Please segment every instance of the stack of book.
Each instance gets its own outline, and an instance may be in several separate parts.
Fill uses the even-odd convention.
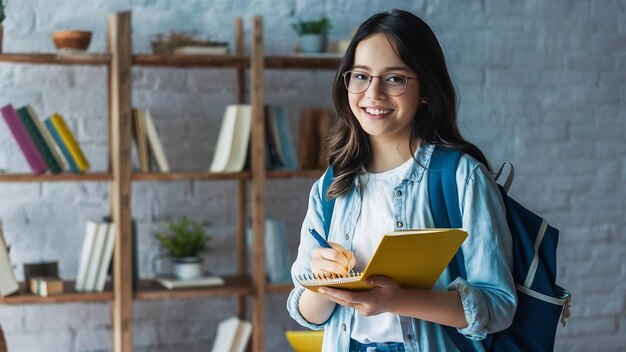
[[[150,172],[153,165],[157,166],[160,172],[169,172],[170,168],[159,137],[159,134],[149,110],[141,108],[134,108],[132,111],[132,116],[133,138],[135,143],[139,168],[140,172]]]
[[[243,170],[249,155],[249,148],[252,117],[252,110],[250,105],[243,105],[229,105],[225,110],[216,147],[210,168],[210,172],[239,172]],[[280,106],[264,106],[266,166],[268,169],[281,170],[296,170],[300,168],[297,157],[292,134],[286,109]]]
[[[53,173],[60,173],[69,168],[72,172],[83,173],[89,170],[90,164],[61,114],[56,113],[42,122],[30,105],[23,106],[16,111],[10,103],[0,109],[1,113],[13,136],[25,157],[33,174],[41,174],[49,171]]]
[[[109,222],[105,222],[87,221],[86,232],[81,251],[76,282],[76,291],[93,292],[103,292],[113,252],[115,241],[115,228],[113,223]]]

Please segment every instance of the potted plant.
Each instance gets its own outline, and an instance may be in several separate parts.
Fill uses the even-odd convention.
[[[327,34],[332,27],[330,20],[325,16],[323,16],[315,20],[302,20],[292,23],[292,28],[295,30],[299,37],[301,51],[305,53],[325,52]]]
[[[205,232],[205,228],[211,224],[207,222],[200,222],[189,219],[187,216],[182,216],[176,221],[171,221],[167,223],[167,229],[163,231],[158,231],[154,233],[155,237],[166,252],[165,254],[171,259],[173,268],[173,273],[176,278],[182,280],[187,280],[196,279],[203,276],[203,260],[201,254],[210,250],[208,243],[211,238],[211,236]]]
[[[0,0],[0,53],[2,53],[3,32],[3,28],[2,24],[4,20],[6,17],[5,11],[6,7],[6,0]]]

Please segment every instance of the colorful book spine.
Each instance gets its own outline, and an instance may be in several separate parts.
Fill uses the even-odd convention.
[[[54,157],[45,140],[35,123],[34,118],[27,109],[27,107],[25,106],[18,109],[17,112],[23,124],[30,136],[43,158],[49,170],[53,173],[60,173],[62,170],[60,166]]]
[[[68,148],[61,137],[55,126],[52,122],[50,118],[49,118],[44,121],[44,123],[50,134],[58,146],[67,161],[69,165],[70,170],[75,173],[80,173],[80,169],[79,169],[70,152]]]
[[[80,172],[84,172],[89,171],[90,165],[84,154],[71,131],[68,127],[63,117],[59,114],[53,114],[50,118],[57,131],[73,158]]]
[[[12,105],[9,104],[1,108],[1,113],[11,132],[14,138],[17,142],[25,157],[31,169],[34,174],[40,174],[46,172],[47,166],[45,161],[18,115]]]
[[[26,108],[36,125],[53,155],[54,158],[62,170],[67,170],[67,164],[64,158],[59,151],[57,146],[50,133],[34,110],[30,104],[26,104]]]

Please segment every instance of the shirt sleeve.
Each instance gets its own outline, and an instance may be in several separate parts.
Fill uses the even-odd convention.
[[[300,237],[300,243],[296,259],[292,266],[291,271],[292,280],[294,284],[294,288],[289,295],[287,302],[287,309],[291,317],[297,322],[303,326],[315,330],[320,330],[324,328],[326,324],[312,324],[305,319],[300,312],[299,307],[299,301],[305,289],[296,279],[297,275],[311,272],[310,264],[313,250],[319,246],[315,240],[308,232],[308,228],[315,228],[323,237],[328,238],[328,234],[324,233],[322,204],[320,195],[321,182],[319,179],[313,186],[310,193],[309,200],[308,209],[302,225]]]
[[[449,285],[449,290],[457,290],[460,295],[468,326],[457,330],[469,339],[478,340],[484,339],[488,334],[503,330],[510,326],[516,309],[517,299],[512,273],[512,240],[506,220],[504,206],[497,184],[486,168],[481,164],[476,164],[469,172],[467,179],[456,183],[465,186],[459,188],[459,194],[464,228],[468,233],[468,237],[462,246],[467,279],[457,278]]]

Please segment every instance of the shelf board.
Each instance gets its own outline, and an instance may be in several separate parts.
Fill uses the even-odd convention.
[[[0,305],[35,304],[52,304],[61,303],[84,302],[106,302],[114,300],[110,282],[107,283],[103,292],[79,292],[75,291],[75,281],[64,281],[64,292],[60,294],[44,297],[32,294],[26,290],[24,283],[20,283],[20,291],[12,295],[0,298]]]
[[[287,294],[291,292],[293,290],[294,286],[293,284],[271,284],[267,283],[266,289],[267,293],[272,294]]]
[[[110,64],[112,56],[108,53],[95,54],[85,53],[60,54],[54,53],[2,53],[0,56],[0,62],[4,62],[30,64],[52,64],[75,65],[106,65]]]
[[[165,54],[136,54],[132,56],[132,61],[133,65],[146,66],[179,67],[196,67],[219,68],[246,68],[250,66],[249,58],[244,56],[220,55],[187,55]]]
[[[249,171],[238,172],[234,173],[214,173],[210,172],[176,171],[174,172],[161,172],[139,173],[137,172],[133,174],[133,180],[142,181],[165,181],[188,180],[217,180],[224,179],[222,180],[237,179],[248,179],[252,177]]]
[[[146,279],[140,280],[139,287],[134,294],[134,299],[149,300],[169,299],[190,298],[212,297],[227,296],[246,296],[252,293],[251,282],[250,278],[246,276],[222,276],[225,282],[223,286],[217,286],[177,289],[170,290],[151,279]]]
[[[275,179],[298,178],[318,178],[322,176],[326,169],[308,169],[306,170],[296,170],[292,171],[274,170],[268,170],[266,173],[266,179]]]
[[[113,178],[111,173],[103,172],[99,172],[79,174],[68,172],[56,174],[42,174],[36,175],[28,173],[16,173],[0,174],[0,183],[5,182],[40,182],[57,181],[61,182],[66,181],[111,181]]]
[[[339,56],[334,56],[322,55],[318,56],[310,55],[294,55],[290,56],[269,56],[265,57],[265,68],[270,69],[331,69],[333,70],[338,68],[342,58]]]

